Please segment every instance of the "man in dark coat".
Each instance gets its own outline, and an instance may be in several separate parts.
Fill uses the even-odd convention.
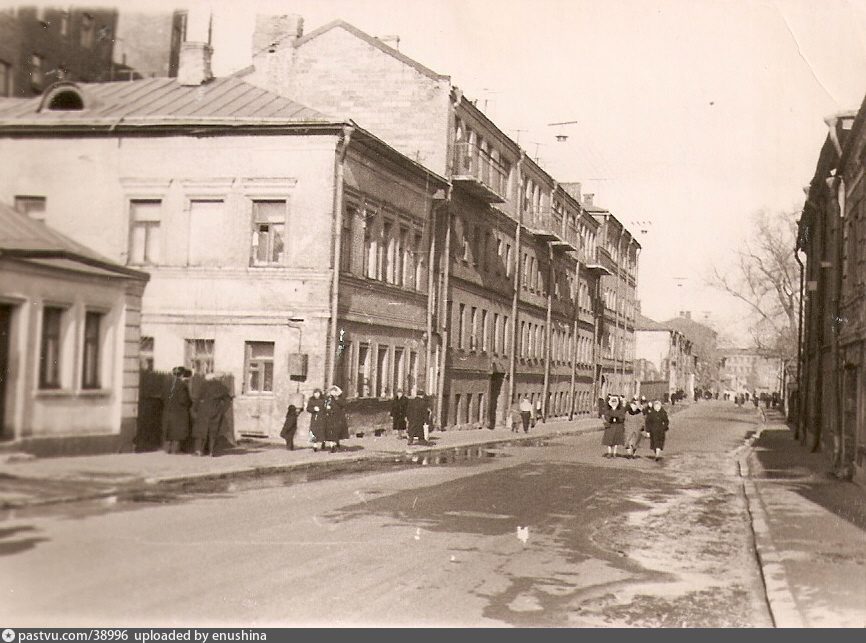
[[[391,403],[390,416],[392,419],[392,429],[397,432],[398,436],[401,440],[404,436],[404,431],[406,430],[407,416],[407,409],[409,401],[402,389],[398,389]]]
[[[669,427],[669,418],[664,408],[659,400],[654,400],[652,407],[646,417],[646,429],[650,434],[651,444],[651,448],[654,452],[654,457],[657,462],[661,456],[665,441],[665,435]]]
[[[424,424],[429,425],[431,417],[431,410],[427,400],[424,395],[423,391],[419,391],[408,401],[407,408],[408,440],[408,445],[412,445],[416,439],[420,442],[425,441]]]
[[[223,436],[231,445],[235,442],[230,418],[232,399],[226,386],[211,374],[207,374],[205,381],[202,385],[200,394],[195,407],[195,420],[192,431],[194,440],[195,455],[203,455],[205,451],[215,458],[218,439]]]
[[[189,438],[190,428],[190,411],[192,404],[188,386],[184,379],[185,369],[182,365],[172,370],[172,381],[164,395],[164,400],[162,424],[162,429],[165,442],[165,449],[167,453],[178,453],[182,442]]]
[[[331,450],[332,454],[340,448],[340,439],[348,439],[349,435],[348,423],[345,408],[345,403],[342,398],[342,390],[337,386],[332,386],[329,390],[324,405],[324,433],[323,448],[325,440],[333,443]]]

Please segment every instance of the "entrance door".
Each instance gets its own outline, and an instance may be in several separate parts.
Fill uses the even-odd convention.
[[[7,384],[9,377],[9,358],[11,327],[12,306],[0,304],[0,439],[7,440],[13,438],[11,427],[11,423],[7,423],[6,414],[6,397],[8,388]]]
[[[488,428],[492,429],[496,427],[498,418],[504,414],[504,410],[502,402],[500,398],[503,392],[504,373],[491,373],[490,378],[488,397],[487,422]]]

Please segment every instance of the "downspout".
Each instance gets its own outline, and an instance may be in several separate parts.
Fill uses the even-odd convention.
[[[522,181],[522,167],[525,157],[525,153],[522,149],[515,169],[516,177],[515,183],[517,194],[517,220],[515,242],[512,311],[512,333],[509,357],[508,409],[514,404],[516,368],[517,337],[519,332],[518,313],[518,302],[520,290],[520,248],[523,214]]]
[[[624,374],[624,364],[620,368],[618,354],[622,353],[622,338],[620,334],[620,317],[621,295],[621,286],[622,276],[621,272],[622,254],[622,241],[625,231],[624,227],[621,228],[617,246],[616,275],[617,279],[616,286],[615,319],[616,340],[614,353],[613,357],[614,361],[614,374],[616,378],[619,369],[617,385],[621,390],[622,386],[622,378]],[[625,393],[620,390],[617,394]]]
[[[542,412],[542,418],[545,422],[548,412],[548,407],[550,379],[551,341],[552,306],[553,292],[553,277],[554,273],[553,262],[553,252],[552,245],[549,241],[547,245],[548,255],[547,301],[546,314],[545,343],[545,363],[543,385]]]
[[[841,352],[841,335],[843,331],[842,302],[843,268],[842,259],[845,219],[846,197],[845,179],[840,172],[837,176],[838,181],[834,184],[839,211],[839,215],[837,221],[839,226],[836,237],[836,256],[838,264],[835,277],[833,345],[833,357],[836,403],[835,425],[840,444],[837,476],[847,478],[847,465],[846,438],[844,430],[844,366],[840,358]]]
[[[794,435],[794,439],[798,439],[800,432],[803,419],[803,392],[804,388],[801,378],[801,364],[803,357],[803,341],[804,337],[803,320],[804,296],[804,265],[799,256],[799,242],[794,247],[794,256],[799,266],[799,293],[798,316],[798,332],[797,355],[796,373],[797,389],[797,417]]]
[[[343,212],[344,172],[345,159],[354,129],[351,125],[344,125],[341,137],[337,145],[335,157],[335,182],[333,207],[334,211],[334,224],[332,262],[332,277],[330,307],[330,325],[326,347],[325,388],[329,388],[334,381],[335,369],[337,357],[336,349],[337,343],[338,309],[339,279],[339,264],[341,252]]]
[[[440,330],[440,359],[436,384],[436,404],[435,417],[439,423],[440,428],[446,426],[447,422],[444,416],[444,395],[446,374],[447,358],[449,347],[449,331],[450,317],[448,313],[448,305],[449,301],[448,294],[451,257],[450,251],[451,235],[450,207],[452,194],[452,186],[448,185],[445,202],[441,205],[445,207],[445,230],[444,251],[441,256],[440,262],[443,266],[439,302],[439,317],[438,326]]]
[[[570,354],[571,366],[571,372],[569,396],[569,421],[573,420],[575,405],[574,401],[576,389],[576,380],[577,358],[579,306],[578,301],[578,296],[576,293],[573,298],[573,324],[571,348]],[[580,284],[580,259],[578,256],[575,271],[575,279],[574,283],[578,293]]]

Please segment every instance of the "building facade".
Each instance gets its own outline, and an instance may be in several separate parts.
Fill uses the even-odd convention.
[[[682,391],[690,400],[694,395],[695,385],[694,358],[692,351],[692,342],[681,332],[666,323],[659,323],[638,313],[636,321],[635,344],[637,362],[639,366],[637,380],[640,384],[640,394],[654,397],[661,394],[668,399],[676,393]],[[659,386],[658,382],[664,382],[664,386]]]
[[[95,449],[108,450],[130,449],[136,428],[141,299],[148,279],[147,273],[116,264],[53,230],[44,223],[0,203],[0,442],[47,455]]]
[[[780,358],[765,354],[755,349],[740,349],[722,348],[719,353],[721,363],[720,378],[724,392],[730,395],[743,394],[755,395],[781,393],[783,389],[783,364]]]
[[[151,282],[142,304],[142,364],[163,371],[182,363],[199,373],[220,372],[235,376],[235,427],[240,434],[278,435],[288,404],[336,381],[354,397],[370,398],[377,403],[350,408],[354,423],[375,423],[387,416],[385,399],[398,387],[425,386],[429,360],[429,252],[435,196],[446,192],[447,182],[350,122],[340,121],[234,78],[210,79],[206,45],[184,47],[179,77],[86,85],[60,84],[40,98],[4,102],[0,110],[0,152],[11,170],[0,176],[0,199],[6,199],[118,262],[150,273]]]
[[[866,378],[863,365],[866,358],[866,205],[863,181],[866,144],[866,106],[865,102],[859,111],[839,114],[827,119],[828,135],[821,150],[800,221],[797,252],[804,253],[803,278],[805,292],[800,336],[798,402],[798,433],[803,443],[815,450],[821,449],[831,454],[837,475],[846,478],[853,476],[863,478],[866,466]]]
[[[261,16],[253,40],[253,66],[239,75],[255,85],[295,98],[322,111],[347,113],[400,151],[451,180],[450,196],[437,212],[435,243],[430,262],[437,285],[433,303],[436,376],[429,379],[435,388],[437,423],[446,426],[494,426],[503,424],[510,404],[525,396],[541,406],[546,417],[590,413],[601,390],[632,389],[633,318],[626,302],[633,302],[639,245],[611,217],[595,217],[566,184],[561,185],[533,160],[450,81],[389,45],[343,21],[336,21],[305,35],[298,16]],[[617,276],[608,289],[618,294],[602,321],[599,282],[607,274]],[[623,237],[613,254],[595,249],[611,234]],[[598,338],[611,326],[609,355],[602,364]]]

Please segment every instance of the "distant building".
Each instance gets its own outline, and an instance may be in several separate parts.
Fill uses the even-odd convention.
[[[640,393],[649,397],[657,397],[665,394],[669,396],[681,391],[690,399],[694,397],[695,384],[694,361],[691,341],[680,331],[665,322],[659,323],[638,313],[635,323],[636,358],[638,362],[637,380],[640,384]]]
[[[28,216],[0,203],[0,445],[11,443],[17,448],[50,454],[89,450],[114,451],[131,447],[136,428],[141,301],[148,274],[115,263],[52,229],[32,213]]]
[[[96,82],[108,79],[111,75],[113,48],[119,14],[115,9],[95,8],[53,8],[41,6],[14,8],[0,10],[0,96],[28,97],[40,94],[47,87],[60,80]]]
[[[733,394],[747,393],[751,394],[781,394],[782,388],[782,360],[755,349],[741,348],[723,348],[719,350],[720,367],[720,379],[725,393]]]
[[[185,41],[187,12],[183,10],[169,11],[137,12],[122,10],[118,17],[113,56],[114,67],[112,77],[105,80],[131,80],[136,78],[169,77],[177,77],[181,44]],[[124,70],[128,70],[129,77],[124,77]]]
[[[695,386],[705,391],[717,392],[721,390],[721,383],[719,377],[718,333],[708,325],[693,320],[691,311],[681,311],[679,316],[662,322],[666,326],[676,329],[680,332],[691,342],[694,361],[695,379]]]

